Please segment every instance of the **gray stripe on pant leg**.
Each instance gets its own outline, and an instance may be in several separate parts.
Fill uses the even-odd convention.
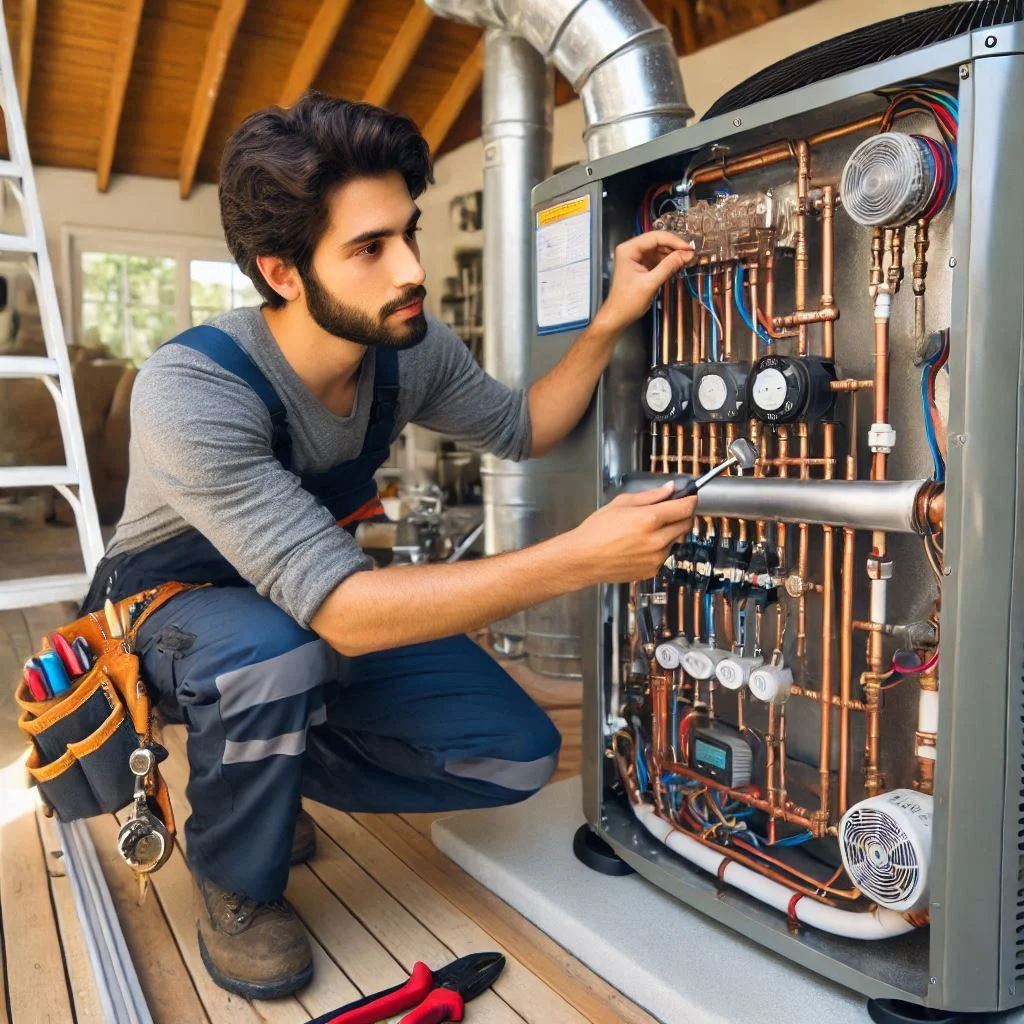
[[[338,654],[322,640],[317,639],[270,659],[234,669],[217,676],[216,684],[220,697],[221,715],[229,717],[254,706],[287,697],[297,696],[338,677]]]
[[[558,753],[556,752],[538,759],[526,762],[487,757],[450,759],[445,762],[444,769],[447,773],[455,776],[489,783],[517,791],[530,791],[539,789],[549,780],[557,765]]]
[[[327,718],[325,706],[321,706],[310,715],[304,728],[293,732],[280,734],[269,739],[259,739],[239,741],[226,741],[222,764],[250,763],[277,755],[297,756],[303,754],[306,748],[306,735],[309,727],[324,724]]]

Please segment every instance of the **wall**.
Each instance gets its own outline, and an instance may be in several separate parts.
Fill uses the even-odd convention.
[[[943,0],[821,0],[817,3],[679,60],[689,103],[699,118],[722,94],[751,75],[786,56],[824,40],[892,16],[939,5]],[[419,202],[423,209],[421,245],[432,291],[428,307],[436,312],[443,278],[453,271],[452,251],[469,240],[450,231],[447,206],[455,196],[482,188],[482,144],[478,139],[440,158],[435,169],[436,184]],[[578,100],[557,108],[554,116],[553,165],[559,167],[584,160],[586,155],[582,139],[584,124],[582,105]]]

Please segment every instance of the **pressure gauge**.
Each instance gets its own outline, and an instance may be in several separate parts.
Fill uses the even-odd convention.
[[[647,418],[657,423],[669,423],[680,424],[692,422],[693,367],[688,364],[670,364],[655,368],[648,377],[644,387],[643,404]]]
[[[749,376],[749,389],[751,412],[760,421],[775,424],[785,424],[800,420],[814,421],[830,418],[835,406],[835,394],[830,386],[837,376],[834,365],[817,357],[800,357],[769,355],[758,360]]]
[[[738,423],[747,421],[747,394],[750,365],[730,362],[713,362],[699,365],[695,368],[693,377],[695,392],[693,407],[694,419],[700,423]]]

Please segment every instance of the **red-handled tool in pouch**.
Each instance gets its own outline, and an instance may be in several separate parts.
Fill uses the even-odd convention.
[[[316,1018],[309,1024],[379,1024],[406,1010],[412,1011],[401,1018],[400,1024],[439,1024],[462,1021],[466,1004],[491,986],[505,966],[505,957],[495,951],[465,956],[436,971],[419,962],[415,964],[409,980],[404,984],[369,996]]]

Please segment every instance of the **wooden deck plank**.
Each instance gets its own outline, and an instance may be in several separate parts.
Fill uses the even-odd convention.
[[[49,1021],[58,1024],[73,1020],[61,948],[50,900],[49,881],[34,811],[34,794],[25,787],[23,766],[20,761],[0,771],[0,805],[5,810],[0,825],[0,910],[2,914],[10,1008],[14,1024],[32,1021]]]
[[[424,881],[454,902],[490,935],[594,1024],[657,1024],[652,1018],[451,861],[413,828],[395,816],[354,815],[355,819]]]
[[[431,888],[350,816],[318,804],[309,803],[309,810],[324,830],[353,856],[389,893],[435,933],[457,957],[496,947],[494,939],[457,905]],[[504,948],[497,949],[507,956],[507,966],[493,988],[515,1011],[528,1021],[549,1024],[582,1024],[586,1019]]]
[[[89,957],[71,883],[66,873],[62,848],[55,818],[44,815],[41,805],[36,806],[36,818],[42,844],[59,931],[60,939],[74,1006],[76,1024],[104,1024],[102,1002]]]
[[[133,876],[116,851],[117,821],[111,814],[89,820],[87,824],[95,846],[102,871],[110,891],[141,986],[155,1024],[170,1024],[185,1021],[208,1024],[209,1020],[187,970],[160,902],[150,894],[140,907],[138,900],[138,890]]]

